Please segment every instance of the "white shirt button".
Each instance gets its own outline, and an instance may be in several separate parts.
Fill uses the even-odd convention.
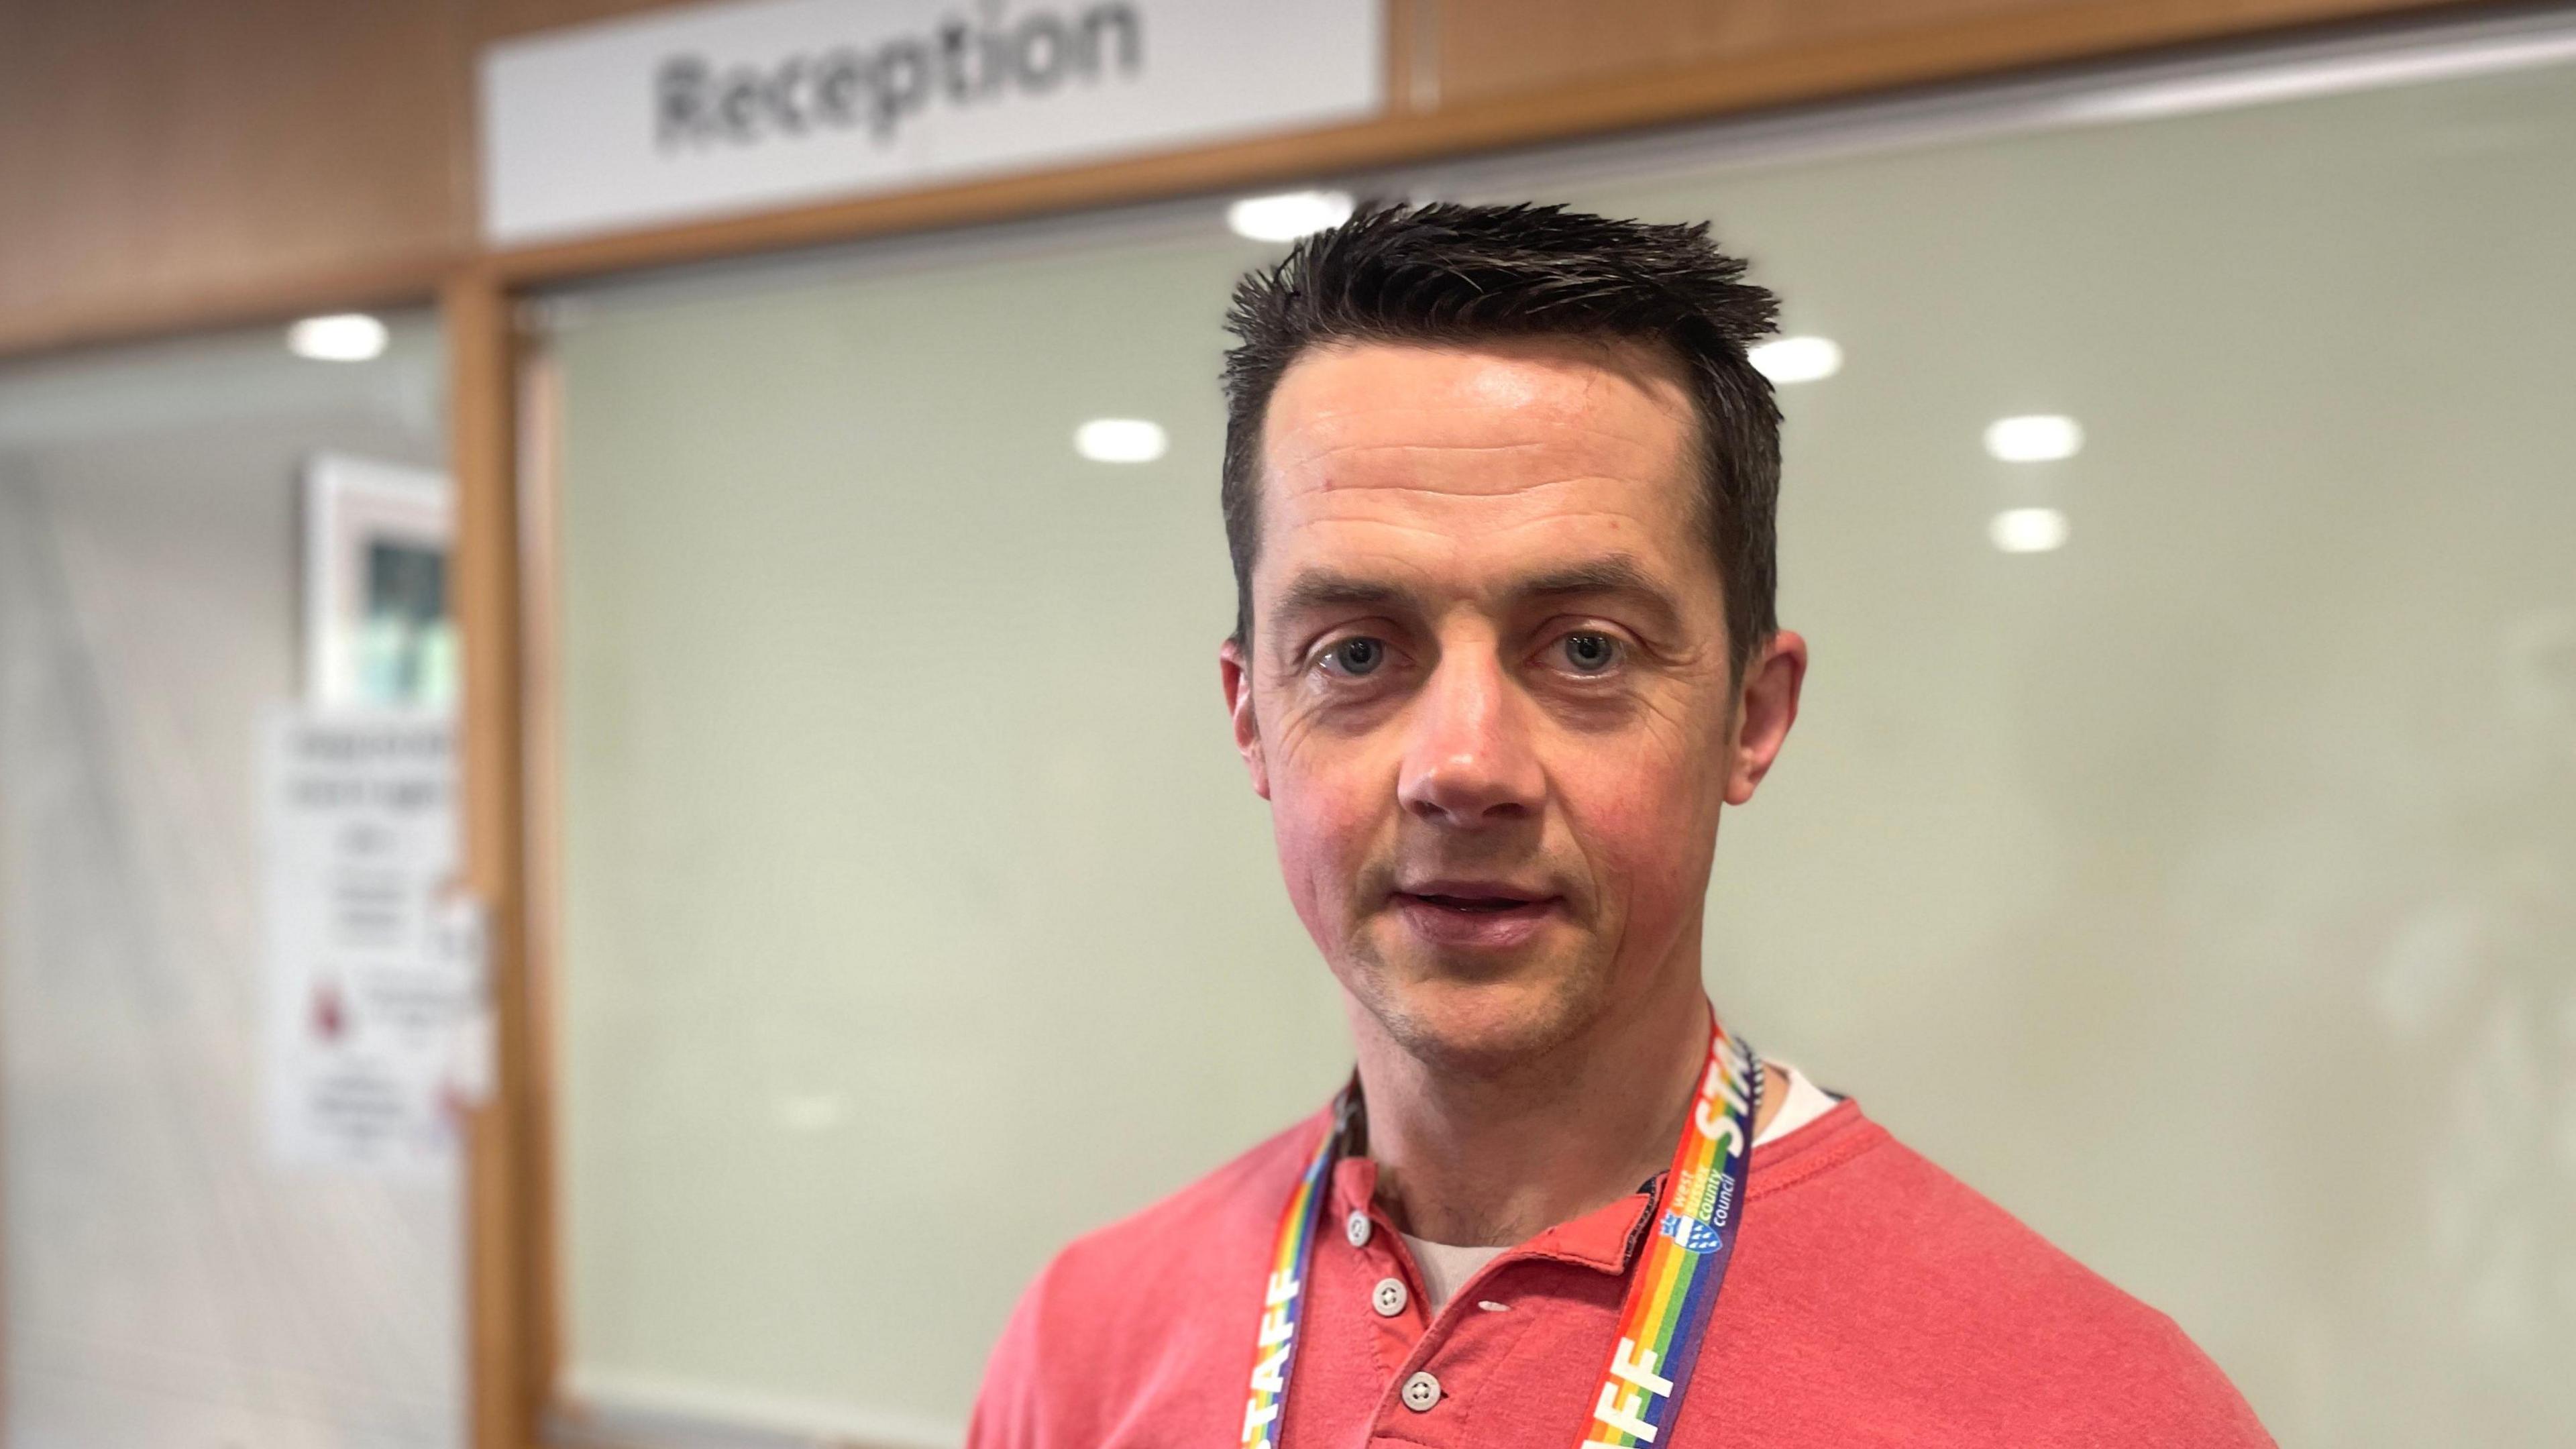
[[[1375,1286],[1372,1297],[1372,1304],[1376,1312],[1383,1317],[1393,1317],[1403,1312],[1409,1300],[1409,1294],[1405,1284],[1397,1278],[1389,1277],[1380,1280]]]
[[[1407,1407],[1416,1412],[1427,1412],[1438,1403],[1442,1395],[1441,1384],[1430,1372],[1416,1372],[1406,1380],[1400,1393]]]
[[[1365,1247],[1372,1235],[1372,1223],[1367,1214],[1361,1211],[1353,1211],[1346,1220],[1346,1237],[1353,1248]]]

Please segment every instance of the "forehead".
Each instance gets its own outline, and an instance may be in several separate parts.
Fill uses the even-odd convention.
[[[1336,346],[1305,353],[1282,376],[1264,418],[1261,572],[1286,563],[1351,562],[1350,554],[1397,569],[1529,562],[1555,555],[1617,549],[1675,576],[1710,567],[1694,520],[1700,480],[1695,412],[1677,361],[1646,348],[1538,339],[1454,346],[1381,343]]]

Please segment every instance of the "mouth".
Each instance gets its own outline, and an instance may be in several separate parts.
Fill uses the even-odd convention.
[[[1397,892],[1404,899],[1454,911],[1473,913],[1500,913],[1542,903],[1538,898],[1510,896],[1417,892]]]
[[[1501,949],[1527,943],[1556,911],[1560,896],[1502,884],[1444,880],[1418,883],[1414,888],[1394,891],[1390,902],[1413,932],[1431,944],[1459,948]]]

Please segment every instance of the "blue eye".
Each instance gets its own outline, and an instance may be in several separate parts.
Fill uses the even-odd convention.
[[[1607,671],[1619,661],[1619,642],[1606,634],[1579,631],[1566,635],[1559,643],[1569,667],[1578,674],[1597,674]]]
[[[1356,637],[1339,642],[1325,653],[1324,660],[1338,672],[1354,677],[1365,676],[1379,667],[1384,661],[1386,647],[1382,641],[1372,638]]]

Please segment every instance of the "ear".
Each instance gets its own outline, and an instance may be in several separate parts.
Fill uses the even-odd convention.
[[[1266,801],[1271,796],[1263,747],[1254,713],[1252,675],[1241,646],[1231,637],[1221,644],[1219,655],[1221,681],[1236,747],[1246,766],[1255,793]]]
[[[1796,718],[1808,656],[1806,642],[1795,632],[1779,631],[1747,665],[1735,711],[1737,723],[1724,799],[1729,806],[1749,803],[1779,753]]]

